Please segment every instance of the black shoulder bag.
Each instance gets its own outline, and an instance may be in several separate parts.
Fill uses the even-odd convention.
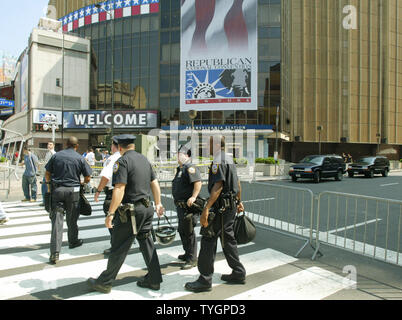
[[[250,242],[255,238],[256,232],[256,228],[254,224],[249,217],[246,216],[244,212],[242,213],[237,215],[234,222],[234,233],[237,244],[246,244]]]

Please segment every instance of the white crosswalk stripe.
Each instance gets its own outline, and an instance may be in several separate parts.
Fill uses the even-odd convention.
[[[79,237],[84,239],[84,246],[69,250],[67,242],[66,225],[64,223],[63,246],[60,255],[60,262],[56,265],[48,265],[51,224],[47,212],[37,203],[26,203],[16,202],[3,204],[10,219],[8,223],[0,227],[0,299],[28,299],[36,297],[42,299],[55,299],[54,292],[57,292],[57,299],[84,300],[130,300],[161,299],[165,300],[178,299],[198,299],[197,294],[184,290],[184,283],[198,279],[198,268],[180,270],[181,263],[176,257],[183,252],[178,232],[175,240],[169,247],[158,246],[157,251],[163,274],[163,280],[160,291],[153,291],[137,287],[136,281],[146,273],[146,267],[137,243],[134,243],[120,271],[112,291],[108,294],[92,292],[86,287],[85,281],[90,277],[96,278],[106,267],[107,261],[102,253],[105,249],[110,247],[110,235],[104,224],[104,214],[102,208],[103,197],[99,203],[95,203],[91,194],[88,198],[92,205],[93,211],[92,217],[80,217],[78,224],[80,229]],[[250,243],[239,247],[240,258],[247,271],[247,279],[253,279],[252,285],[237,286],[235,291],[220,279],[221,275],[232,272],[224,257],[219,243],[217,251],[217,258],[214,266],[213,289],[209,294],[210,299],[222,299],[218,292],[223,292],[224,299],[244,300],[269,299],[323,299],[342,290],[353,287],[355,283],[331,271],[315,266],[303,269],[293,266],[300,260],[257,243]],[[175,212],[167,211],[171,223],[177,227],[177,218]],[[285,275],[273,280],[265,275],[270,272],[275,274],[278,270]],[[196,233],[199,234],[200,227],[196,226]],[[292,271],[286,270],[291,266]]]

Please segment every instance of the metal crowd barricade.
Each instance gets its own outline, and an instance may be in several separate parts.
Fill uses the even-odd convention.
[[[1,143],[0,148],[0,154],[2,158],[2,162],[0,162],[0,191],[6,191],[6,198],[8,198],[10,192],[11,184],[11,177],[13,173],[15,177],[18,181],[19,179],[17,173],[18,165],[20,161],[23,146],[25,142],[24,136],[17,132],[8,129],[0,128],[0,133],[4,133],[4,138]],[[15,153],[18,150],[18,155],[16,158]]]
[[[250,217],[256,224],[258,228],[266,230],[273,231],[298,239],[306,241],[295,255],[297,258],[305,248],[310,244],[314,251],[312,258],[314,260],[317,254],[323,255],[319,251],[319,243],[317,239],[314,239],[315,231],[313,228],[314,224],[314,197],[311,190],[261,182],[254,182],[249,188],[246,183],[242,183],[242,199],[245,207],[246,215]]]
[[[402,205],[402,201],[367,196],[348,194],[336,192],[323,192],[318,195],[317,216],[317,233],[316,242],[317,248],[322,243],[367,256],[390,263],[398,265],[402,265],[401,243]]]

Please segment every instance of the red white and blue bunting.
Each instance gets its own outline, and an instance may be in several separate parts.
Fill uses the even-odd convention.
[[[160,0],[107,0],[109,1],[99,2],[100,8],[99,8],[94,5],[89,5],[71,13],[59,19],[62,23],[64,33],[65,32],[69,32],[81,27],[103,21],[109,20],[113,17],[116,19],[126,17],[159,12],[159,4]]]

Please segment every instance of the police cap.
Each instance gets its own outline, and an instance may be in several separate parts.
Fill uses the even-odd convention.
[[[135,140],[136,140],[136,136],[129,134],[124,134],[116,136],[113,137],[113,141],[117,142],[117,144],[124,145],[134,144]]]
[[[191,157],[191,146],[187,144],[183,144],[185,145],[181,145],[178,149],[179,154],[180,153],[187,154],[187,156]]]

